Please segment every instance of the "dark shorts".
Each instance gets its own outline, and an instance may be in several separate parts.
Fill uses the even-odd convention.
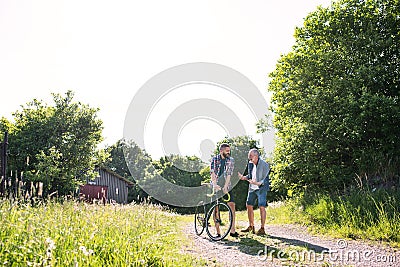
[[[246,202],[247,205],[255,206],[257,199],[258,205],[258,207],[266,207],[267,205],[267,199],[266,201],[267,195],[267,189],[265,188],[261,188],[261,189],[253,191],[249,191],[248,194]]]

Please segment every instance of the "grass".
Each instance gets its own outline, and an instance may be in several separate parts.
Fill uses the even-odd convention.
[[[73,202],[40,204],[34,207],[25,203],[11,203],[6,200],[0,200],[0,265],[7,266],[204,266],[206,263],[182,252],[182,244],[181,240],[185,238],[180,228],[179,215],[166,211],[158,206],[146,205],[108,206],[91,205]]]
[[[378,190],[374,192],[368,191],[356,191],[344,196],[333,196],[326,194],[319,194],[304,196],[278,203],[271,203],[267,209],[267,226],[273,224],[296,224],[307,225],[310,230],[333,237],[359,239],[366,241],[371,240],[388,242],[391,247],[400,247],[400,197],[399,192],[382,191]],[[237,246],[240,251],[256,255],[261,251],[263,256],[269,262],[282,260],[286,264],[303,264],[316,259],[321,259],[321,247],[310,247],[308,243],[299,241],[298,243],[292,240],[268,235],[263,237],[248,234],[242,236],[239,242],[233,242],[229,245]],[[236,211],[237,229],[247,227],[247,211]],[[258,208],[254,214],[257,228],[260,222],[260,216]],[[323,266],[330,266],[326,261],[320,261]],[[235,241],[228,237],[227,241]]]
[[[366,241],[382,241],[387,243],[392,247],[400,248],[400,191],[391,191],[378,190],[374,191],[354,191],[347,195],[337,196],[325,194],[318,194],[308,195],[291,199],[284,202],[272,203],[267,209],[267,224],[296,224],[307,225],[310,230],[319,234],[325,234],[332,237],[358,239]],[[255,254],[261,250],[266,252],[262,255],[271,261],[275,259],[282,259],[290,264],[307,263],[302,257],[321,259],[320,248],[309,247],[307,243],[294,243],[290,240],[283,238],[271,236],[260,237],[253,235],[244,235],[237,245],[239,249],[251,254]],[[242,223],[242,227],[247,227],[247,211],[240,211],[236,213],[237,221]],[[259,210],[255,210],[255,222],[258,227],[260,221]],[[321,264],[329,264],[322,261]]]
[[[191,245],[182,228],[193,221],[193,215],[182,216],[164,209],[159,206],[145,204],[141,205],[111,206],[91,205],[69,201],[62,203],[55,202],[39,203],[34,206],[21,202],[11,202],[7,200],[0,200],[0,265],[7,266],[205,266],[211,262],[205,262],[185,253],[183,247]],[[321,194],[294,199],[284,202],[271,204],[267,210],[267,224],[281,224],[296,223],[307,224],[313,229],[332,236],[386,241],[395,247],[400,245],[400,217],[399,212],[400,194],[395,192],[375,191],[377,192],[355,192],[346,196],[332,196]],[[294,250],[301,252],[308,249],[299,245],[294,248],[283,239],[250,235],[241,237],[239,242],[228,236],[227,242],[246,253],[255,254],[268,246],[271,252],[284,254]],[[238,230],[247,226],[247,211],[238,211],[236,215]],[[255,224],[260,222],[259,211],[255,210]]]
[[[285,224],[296,223],[293,217],[296,217],[296,213],[299,213],[299,211],[296,211],[293,205],[289,205],[289,203],[285,202],[276,202],[268,204],[267,211],[266,224]],[[239,222],[244,222],[242,221],[248,222],[247,211],[236,211],[236,220]],[[260,216],[259,209],[256,207],[254,210],[254,220],[256,225],[260,225]]]
[[[298,223],[309,226],[312,230],[335,237],[369,240],[389,242],[392,246],[400,247],[400,193],[397,191],[391,191],[378,190],[374,191],[354,191],[347,195],[343,196],[334,196],[326,194],[317,194],[305,196],[287,201],[284,205],[280,205],[268,208],[267,213],[269,217],[268,223]]]

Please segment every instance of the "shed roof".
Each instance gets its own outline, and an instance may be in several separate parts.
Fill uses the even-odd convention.
[[[133,186],[135,183],[127,179],[113,171],[104,167],[99,167],[98,170],[101,170],[108,173],[125,182],[129,185],[127,186]]]

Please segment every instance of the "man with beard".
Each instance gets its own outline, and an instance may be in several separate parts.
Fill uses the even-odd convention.
[[[218,190],[222,188],[223,193],[227,193],[231,188],[231,175],[233,174],[234,164],[234,159],[230,155],[230,148],[229,144],[224,143],[219,146],[219,154],[212,158],[211,163],[211,178],[214,188]],[[231,194],[228,204],[231,209],[233,214],[232,223],[232,227],[230,232],[230,236],[235,237],[239,236],[236,231],[235,222],[235,204]]]

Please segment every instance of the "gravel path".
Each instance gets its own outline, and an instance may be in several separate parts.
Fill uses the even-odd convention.
[[[330,238],[323,236],[318,236],[310,234],[306,227],[295,225],[267,225],[266,228],[267,235],[262,237],[251,234],[241,234],[240,238],[235,238],[229,237],[225,240],[217,242],[211,241],[205,232],[200,236],[195,235],[193,224],[187,224],[184,230],[188,234],[192,244],[184,249],[186,253],[190,253],[202,258],[206,259],[210,266],[400,266],[400,249],[392,248],[385,244],[376,242],[368,242]],[[246,222],[239,222],[237,227],[242,228],[246,227]]]

